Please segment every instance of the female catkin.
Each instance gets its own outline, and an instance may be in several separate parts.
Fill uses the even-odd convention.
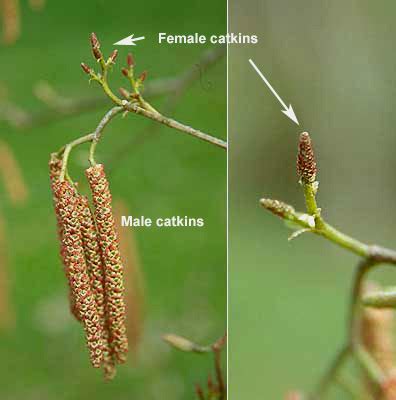
[[[81,220],[81,226],[82,240],[87,268],[90,279],[91,288],[96,302],[97,310],[99,317],[99,322],[102,327],[102,339],[103,361],[103,365],[106,379],[113,379],[115,372],[115,365],[109,342],[109,331],[106,308],[105,278],[101,252],[99,245],[97,231],[94,218],[87,197],[79,195],[79,201]]]
[[[124,299],[123,266],[121,260],[114,218],[112,210],[112,199],[107,178],[104,171],[103,165],[99,164],[86,169],[86,173],[92,193],[92,198],[95,209],[95,217],[105,270],[105,288],[107,299],[107,307],[110,335],[110,341],[113,353],[117,362],[122,363],[126,361],[126,357],[128,350],[128,343],[125,324],[126,312]]]
[[[79,201],[75,190],[69,182],[65,181],[61,182],[59,181],[54,184],[54,191],[56,199],[56,208],[62,224],[63,234],[63,238],[62,242],[65,250],[68,267],[69,277],[69,281],[75,301],[77,309],[85,331],[87,346],[89,350],[91,363],[95,367],[100,367],[103,358],[102,343],[102,329],[95,299],[90,286],[90,280],[87,269],[82,241],[79,206]]]

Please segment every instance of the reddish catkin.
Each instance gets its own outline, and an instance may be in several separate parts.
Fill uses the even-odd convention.
[[[106,178],[103,165],[99,164],[86,169],[86,173],[92,193],[92,197],[95,209],[95,218],[99,235],[99,239],[105,270],[105,287],[107,299],[107,307],[110,332],[110,341],[113,353],[117,362],[121,363],[125,362],[128,350],[128,344],[125,321],[126,315],[126,311],[124,299],[123,266],[121,260],[114,218],[111,205],[112,199],[107,178]]]
[[[96,303],[99,320],[102,327],[103,355],[103,364],[105,377],[108,381],[113,378],[115,374],[115,365],[111,351],[109,340],[109,330],[106,312],[106,304],[105,281],[104,270],[101,253],[99,245],[97,231],[93,215],[89,205],[88,199],[84,196],[79,196],[81,219],[81,227],[82,239],[88,273],[90,277],[91,287]]]
[[[84,327],[91,362],[94,367],[100,367],[103,358],[102,345],[102,328],[100,323],[95,300],[90,287],[90,279],[87,270],[82,240],[78,197],[75,190],[68,181],[61,182],[57,181],[54,185],[57,211],[60,217],[63,229],[63,245],[65,249],[68,267],[70,283],[78,312]]]
[[[303,183],[312,183],[315,181],[317,172],[317,167],[312,144],[310,136],[307,132],[303,132],[300,136],[298,148],[297,165],[297,171],[298,175]]]
[[[65,248],[63,244],[63,228],[61,219],[56,205],[57,201],[55,194],[55,188],[58,181],[59,183],[59,178],[61,170],[62,165],[62,161],[58,157],[56,153],[52,153],[50,159],[49,166],[51,189],[53,197],[53,201],[55,213],[57,224],[57,234],[60,245],[60,255],[63,266],[64,272],[67,279],[68,285],[68,294],[70,311],[75,318],[80,322],[80,317],[76,307],[75,301],[70,284],[70,280],[68,268],[68,260],[67,260]]]

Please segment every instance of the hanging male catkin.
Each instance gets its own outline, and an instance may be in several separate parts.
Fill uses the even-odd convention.
[[[65,248],[63,244],[63,228],[61,218],[57,210],[57,205],[56,207],[57,200],[55,194],[55,186],[59,179],[60,174],[62,165],[62,161],[58,157],[56,153],[52,153],[50,158],[49,165],[50,177],[51,189],[53,197],[53,201],[55,212],[57,224],[57,230],[58,238],[60,245],[60,255],[63,266],[64,272],[67,279],[68,285],[68,292],[69,304],[70,310],[72,314],[78,320],[80,320],[79,314],[76,308],[75,300],[72,291],[70,284],[68,261],[66,257],[66,253]]]
[[[106,307],[105,276],[104,269],[100,247],[98,241],[98,235],[93,215],[89,205],[88,199],[84,196],[79,196],[81,219],[80,218],[81,225],[82,241],[84,249],[85,257],[88,273],[90,277],[91,287],[96,303],[100,323],[102,327],[102,334],[103,366],[106,379],[112,379],[115,374],[115,364],[109,341],[109,335],[110,337]]]
[[[124,298],[123,267],[121,260],[117,236],[111,203],[112,199],[107,179],[104,170],[103,165],[99,164],[86,169],[86,173],[92,193],[92,198],[95,209],[94,213],[98,231],[100,244],[105,270],[105,288],[107,299],[107,306],[110,334],[110,341],[113,353],[117,362],[122,363],[126,361],[126,357],[128,350],[128,343],[125,322],[126,314]]]
[[[103,358],[102,343],[102,327],[100,323],[95,299],[90,286],[90,280],[87,269],[82,241],[79,207],[79,201],[75,190],[69,182],[65,181],[62,182],[58,181],[54,185],[54,191],[56,199],[56,208],[62,224],[63,234],[63,239],[62,241],[66,255],[69,275],[69,281],[80,318],[84,327],[87,345],[89,350],[91,363],[95,367],[100,367]]]

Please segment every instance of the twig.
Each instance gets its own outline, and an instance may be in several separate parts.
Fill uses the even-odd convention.
[[[167,115],[171,115],[178,102],[183,94],[198,77],[210,67],[216,64],[225,54],[225,47],[217,47],[206,51],[205,51],[197,62],[184,73],[180,79],[176,77],[174,86],[175,90],[169,93],[165,102],[164,109],[164,113]],[[159,132],[160,124],[150,125],[142,132],[136,135],[133,135],[129,141],[121,146],[110,157],[109,161],[110,169],[108,169],[108,173],[110,173],[122,159],[138,149],[139,145],[142,145],[148,138],[152,138]]]
[[[396,287],[390,287],[388,288],[384,288],[383,290],[370,293],[364,296],[362,300],[363,304],[370,307],[377,308],[396,308]]]
[[[174,129],[188,134],[197,138],[205,141],[215,145],[224,149],[227,149],[227,143],[220,139],[183,124],[170,118],[166,117],[161,114],[157,112],[153,112],[145,109],[136,104],[128,103],[124,105],[126,110],[127,110],[146,117],[169,127]]]
[[[101,136],[104,129],[113,117],[123,111],[123,107],[114,107],[110,110],[109,110],[101,120],[95,130],[91,133],[81,137],[71,142],[59,150],[58,153],[59,156],[63,155],[62,166],[59,181],[63,181],[65,178],[69,156],[72,149],[77,146],[84,143],[91,142],[91,146],[89,154],[89,160],[92,166],[95,164],[94,157],[94,153],[96,145],[98,141]]]

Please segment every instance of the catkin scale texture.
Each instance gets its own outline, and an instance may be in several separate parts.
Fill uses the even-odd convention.
[[[58,182],[59,184],[59,178],[61,170],[62,165],[62,161],[55,155],[57,154],[52,154],[49,163],[50,178],[51,188],[55,213],[57,224],[57,234],[60,245],[60,255],[65,275],[69,284],[68,294],[70,311],[75,318],[80,321],[79,313],[76,307],[75,301],[70,284],[70,280],[68,266],[68,261],[66,256],[66,252],[65,248],[63,244],[63,229],[62,222],[57,206],[57,199],[55,193],[55,189]]]
[[[99,164],[86,169],[86,175],[88,179],[92,194],[92,199],[95,209],[94,213],[99,237],[99,241],[102,254],[105,271],[105,288],[107,300],[107,311],[110,334],[110,342],[113,354],[118,363],[122,363],[126,361],[126,357],[128,350],[128,343],[125,324],[126,312],[124,297],[123,270],[112,208],[112,199],[108,181],[105,174],[103,165]]]
[[[311,139],[307,132],[303,132],[300,136],[298,149],[297,162],[297,171],[298,175],[303,183],[312,183],[315,181],[317,172],[317,167]]]
[[[115,369],[113,357],[110,346],[109,339],[109,332],[106,309],[105,276],[100,247],[98,240],[98,236],[94,218],[87,197],[79,195],[79,203],[81,219],[80,218],[82,239],[87,269],[90,279],[90,284],[95,300],[99,317],[99,322],[102,327],[102,339],[103,363],[106,379],[111,379],[115,373]]]
[[[62,224],[63,230],[63,235],[62,242],[65,250],[68,267],[68,272],[69,282],[79,315],[84,327],[87,345],[89,350],[91,363],[95,367],[100,367],[103,358],[102,343],[103,330],[100,321],[94,296],[91,290],[89,277],[86,265],[81,232],[79,201],[78,197],[74,188],[67,181],[61,182],[59,181],[54,184],[54,192],[56,199],[56,208]]]

